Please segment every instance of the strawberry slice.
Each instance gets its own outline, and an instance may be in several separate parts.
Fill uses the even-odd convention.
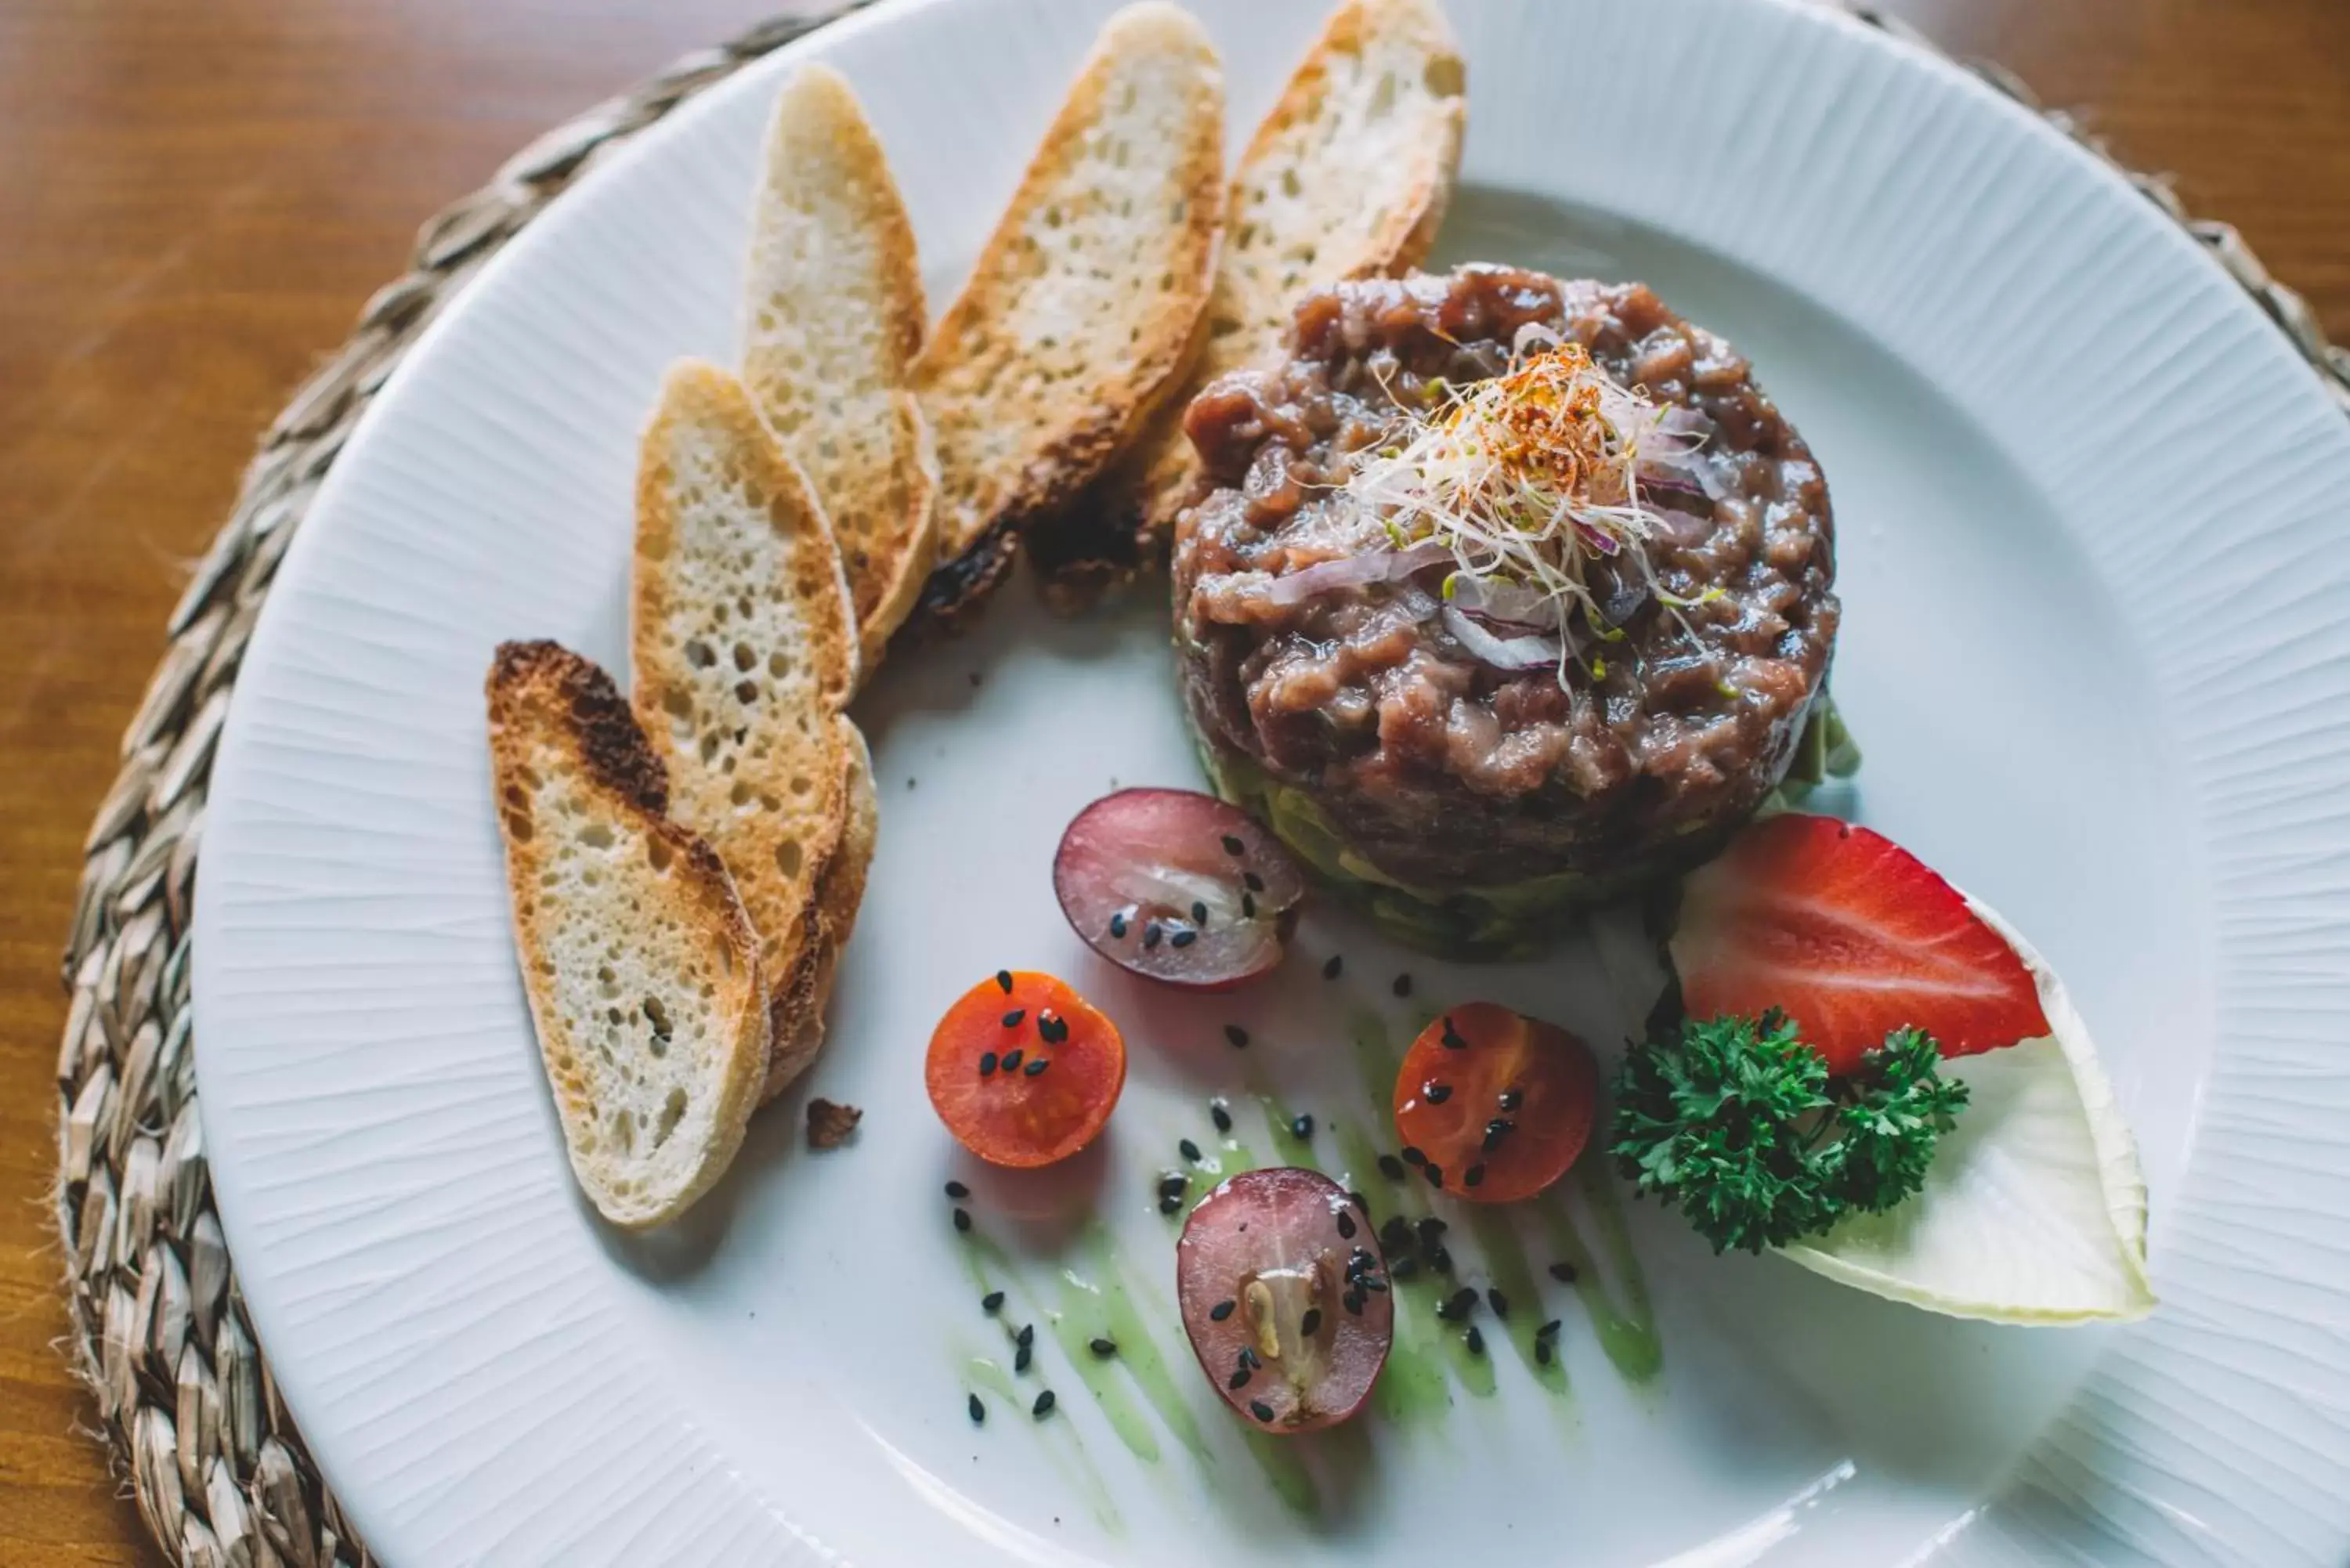
[[[1847,1074],[1894,1029],[1909,1025],[1933,1035],[1947,1057],[1981,1053],[2049,1033],[2033,979],[2014,950],[1969,909],[1962,896],[1929,867],[1876,832],[1825,816],[1786,813],[1751,826],[1720,857],[1686,877],[1679,927],[1669,943],[1689,1013],[1701,1018],[1782,1010],[1837,1075]]]

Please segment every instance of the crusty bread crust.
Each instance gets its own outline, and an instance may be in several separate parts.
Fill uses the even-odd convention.
[[[745,294],[744,379],[761,410],[813,486],[840,545],[868,668],[878,663],[889,636],[909,615],[936,557],[936,460],[911,381],[928,318],[912,229],[882,149],[848,84],[833,68],[817,63],[795,72],[779,96],[754,207]]]
[[[637,715],[669,769],[675,816],[708,836],[733,873],[761,940],[763,968],[780,999],[788,989],[806,940],[806,915],[819,877],[837,847],[845,814],[839,739],[832,723],[854,688],[860,658],[847,589],[825,516],[805,479],[765,427],[740,380],[715,367],[687,360],[672,368],[644,441],[639,469],[631,635]]]
[[[826,1012],[842,949],[853,934],[879,834],[879,807],[869,752],[863,735],[847,717],[834,720],[840,737],[846,816],[838,843],[821,876],[807,914],[807,936],[795,976],[780,996],[771,1022],[771,1048],[760,1103],[777,1096],[812,1065],[827,1036]]]
[[[971,611],[1008,573],[1024,522],[1064,506],[1100,472],[1180,379],[1199,343],[1222,222],[1222,76],[1214,50],[1194,19],[1161,0],[1143,0],[1109,19],[962,293],[946,312],[915,367],[916,384],[937,445],[941,479],[940,566],[921,597],[924,611],[950,622]]]
[[[1300,293],[1349,277],[1400,275],[1419,265],[1432,246],[1453,188],[1465,124],[1465,68],[1456,38],[1436,0],[1350,0],[1337,9],[1250,141],[1227,193],[1224,243],[1207,318],[1207,340],[1177,394],[1169,398],[1116,465],[1082,502],[1035,530],[1035,562],[1055,604],[1074,608],[1163,552],[1177,512],[1197,498],[1197,464],[1181,421],[1189,401],[1210,379],[1277,352]]]
[[[502,644],[487,678],[490,753],[521,972],[570,1160],[583,1189],[609,1221],[636,1230],[672,1220],[714,1183],[739,1148],[769,1052],[769,1013],[756,938],[722,860],[702,838],[667,819],[665,774],[608,676],[584,659],[546,641]]]

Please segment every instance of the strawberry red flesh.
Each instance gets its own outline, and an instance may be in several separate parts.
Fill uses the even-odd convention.
[[[2033,979],[2013,950],[1968,908],[1963,897],[1937,873],[1882,835],[1830,817],[1788,813],[1752,825],[1723,854],[1686,878],[1679,926],[1669,946],[1691,1016],[1755,1015],[1774,1007],[1796,1022],[1803,1038],[1820,1051],[1833,1074],[1848,1074],[1897,1027],[1914,1027],[1933,1035],[1947,1057],[1980,1053],[2045,1034],[2049,1029]]]

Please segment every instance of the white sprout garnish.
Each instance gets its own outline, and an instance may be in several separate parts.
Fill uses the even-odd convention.
[[[1692,410],[1654,405],[1644,389],[1627,389],[1594,363],[1586,349],[1536,323],[1518,330],[1505,373],[1457,389],[1433,381],[1429,410],[1405,410],[1402,438],[1366,455],[1344,483],[1368,516],[1380,519],[1397,550],[1433,542],[1446,546],[1459,565],[1444,584],[1444,597],[1477,605],[1514,604],[1509,618],[1546,623],[1559,633],[1558,680],[1567,685],[1570,618],[1578,617],[1603,641],[1619,639],[1585,580],[1590,562],[1621,556],[1633,563],[1660,602],[1678,612],[1720,596],[1718,587],[1692,599],[1674,595],[1658,583],[1646,549],[1664,521],[1641,495],[1642,471],[1690,471],[1711,427]]]

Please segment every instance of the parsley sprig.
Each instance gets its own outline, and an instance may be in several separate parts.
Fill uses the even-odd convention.
[[[1826,1231],[1849,1211],[1883,1212],[1920,1189],[1939,1137],[1950,1130],[1969,1096],[1966,1084],[1939,1075],[1939,1053],[1932,1037],[1913,1029],[1897,1030],[1846,1078],[1831,1080],[1822,1057],[1801,1040],[1795,1023],[1774,1010],[1758,1018],[1688,1019],[1630,1050],[1618,1083],[1611,1152],[1636,1189],[1679,1207],[1719,1252],[1734,1247],[1753,1252]]]

